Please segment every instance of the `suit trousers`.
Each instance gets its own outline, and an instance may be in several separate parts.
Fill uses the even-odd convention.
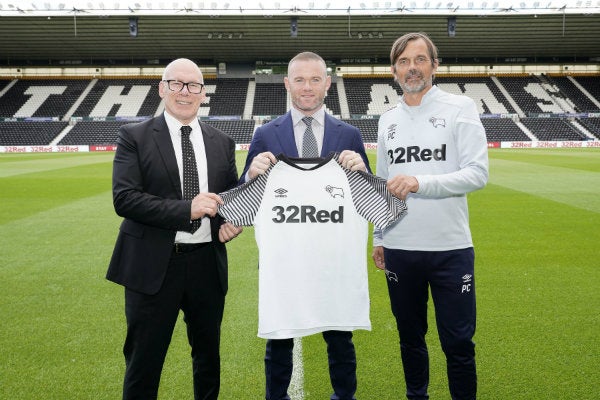
[[[477,388],[474,335],[476,326],[476,313],[474,267],[474,249],[470,248],[445,251],[416,251],[389,249],[385,248],[384,253],[388,288],[392,311],[395,317],[399,334],[401,355],[406,383],[407,399],[420,400],[430,399],[427,392],[429,381],[429,360],[425,336],[428,329],[427,306],[430,289],[434,304],[437,329],[442,349],[446,357],[448,382],[452,400],[475,400]]]
[[[327,348],[330,379],[334,392],[331,396],[331,400],[353,400],[357,388],[356,369],[356,358],[354,345],[352,341],[352,331],[324,331],[323,336],[327,344]],[[287,390],[290,384],[293,368],[293,339],[271,339],[267,341],[265,358],[266,400],[290,400]]]
[[[159,292],[153,295],[148,295],[125,288],[125,308],[127,324],[127,335],[123,350],[126,362],[126,367],[123,391],[123,399],[156,399],[163,365],[180,309],[183,311],[192,358],[194,393],[195,400],[216,400],[220,389],[220,333],[225,297],[219,278],[213,245],[209,243],[188,253],[172,253],[165,279]]]

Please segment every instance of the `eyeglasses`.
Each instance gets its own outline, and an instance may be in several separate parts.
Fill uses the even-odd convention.
[[[423,56],[418,56],[412,60],[408,58],[400,58],[396,61],[396,65],[402,68],[404,68],[408,67],[413,61],[415,65],[420,66],[425,64],[429,62],[430,61],[427,57]]]
[[[188,92],[193,94],[197,94],[201,93],[204,87],[204,83],[192,82],[181,82],[177,80],[164,80],[167,84],[167,86],[171,91],[178,92],[182,91],[184,87],[187,87]]]

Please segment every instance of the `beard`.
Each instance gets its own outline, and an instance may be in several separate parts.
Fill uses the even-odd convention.
[[[293,99],[292,102],[297,109],[301,111],[308,112],[316,111],[316,110],[320,109],[323,104],[325,98],[321,98],[316,101],[312,103],[307,104],[301,103],[303,102],[299,99]]]
[[[425,79],[420,71],[416,70],[410,70],[404,77],[403,81],[397,80],[404,93],[419,93],[432,84],[432,78]]]

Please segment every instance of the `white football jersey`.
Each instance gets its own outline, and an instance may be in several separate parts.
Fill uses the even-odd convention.
[[[266,173],[236,188],[221,194],[225,204],[219,207],[219,214],[235,225],[255,225],[255,236],[259,251],[259,316],[258,337],[274,339],[300,337],[328,330],[370,330],[368,281],[366,265],[368,232],[368,221],[384,229],[407,212],[405,204],[387,191],[385,180],[365,172],[347,170],[338,163],[338,155],[333,153],[325,159],[290,159],[280,154],[277,163],[269,168]]]

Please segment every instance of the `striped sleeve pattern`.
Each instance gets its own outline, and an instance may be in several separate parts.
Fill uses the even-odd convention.
[[[348,179],[354,205],[358,213],[378,228],[385,228],[400,218],[408,211],[405,202],[392,195],[387,189],[385,180],[375,175],[362,171],[352,171],[342,167]],[[334,158],[338,161],[338,155]]]
[[[219,206],[218,213],[227,221],[237,226],[249,226],[253,225],[254,219],[261,203],[263,194],[265,189],[269,174],[273,167],[273,165],[263,174],[259,175],[255,178],[237,187],[225,192],[219,194],[225,203]]]

